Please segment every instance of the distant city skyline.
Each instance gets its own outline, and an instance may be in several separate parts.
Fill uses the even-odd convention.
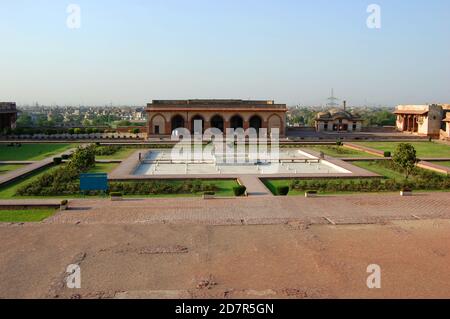
[[[346,1],[242,0],[215,1],[201,0],[183,1],[179,0],[163,1],[74,0],[68,1],[34,0],[12,1],[0,1],[0,35],[3,44],[0,53],[0,101],[11,101],[21,105],[84,105],[88,106],[121,105],[142,106],[154,99],[224,98],[253,99],[268,99],[291,105],[326,105],[332,87],[340,105],[344,99],[351,105],[391,106],[402,104],[450,103],[450,2],[446,0],[379,1],[350,0]],[[374,2],[381,10],[381,29],[372,29],[367,26],[368,8]],[[70,3],[80,7],[80,28],[70,28],[67,20],[74,12],[66,12]]]

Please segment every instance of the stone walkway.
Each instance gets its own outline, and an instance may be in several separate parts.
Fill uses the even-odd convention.
[[[434,162],[424,161],[422,160],[416,165],[421,168],[430,170],[443,174],[450,175],[450,167],[439,165],[439,162]]]
[[[34,162],[21,168],[12,171],[5,174],[0,175],[0,186],[7,184],[27,175],[29,175],[36,171],[51,165],[54,157],[60,157],[67,154],[68,155],[75,151],[75,149],[70,149],[60,154],[46,158],[42,160]]]
[[[272,194],[258,177],[253,175],[241,175],[243,176],[239,176],[238,180],[239,180],[241,184],[246,186],[248,196],[273,196]]]
[[[47,223],[116,224],[165,223],[229,225],[236,224],[275,224],[291,222],[345,224],[382,222],[386,220],[407,219],[450,218],[450,198],[449,193],[420,193],[410,197],[401,197],[397,194],[368,194],[329,196],[314,198],[305,198],[301,196],[278,197],[272,196],[256,196],[245,198],[239,198],[204,200],[200,198],[174,198],[130,199],[119,202],[112,202],[108,200],[71,200],[69,205],[71,209],[65,212],[60,212],[46,221]]]
[[[32,164],[38,161],[0,161],[0,165],[25,165]]]

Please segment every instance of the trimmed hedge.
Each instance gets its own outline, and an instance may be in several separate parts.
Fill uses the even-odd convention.
[[[287,196],[289,192],[290,189],[289,186],[278,186],[276,189],[276,191],[277,195],[282,196]]]
[[[163,194],[192,194],[206,192],[214,192],[218,190],[218,187],[214,184],[204,183],[195,180],[193,181],[184,181],[181,183],[174,184],[169,182],[159,181],[128,182],[114,182],[110,183],[110,192],[120,192],[126,195],[152,195]]]
[[[110,195],[112,197],[121,197],[124,195],[120,192],[111,192]]]
[[[98,156],[108,156],[116,154],[116,153],[122,149],[122,147],[118,146],[98,146],[98,144],[95,148],[95,155]]]
[[[450,177],[432,172],[424,169],[416,168],[413,172],[412,177],[408,179],[403,179],[399,180],[383,178],[357,179],[327,179],[305,180],[292,180],[290,187],[293,190],[298,190],[303,191],[311,189],[315,189],[321,192],[371,192],[398,191],[405,189],[436,190],[445,190],[450,189]],[[392,162],[383,160],[378,163],[392,170],[402,173],[401,169],[397,168]]]
[[[238,196],[242,196],[244,195],[246,191],[246,187],[242,185],[234,187],[233,186],[233,191],[235,196],[240,197]]]

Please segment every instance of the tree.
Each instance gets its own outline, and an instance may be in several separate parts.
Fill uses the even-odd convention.
[[[397,147],[394,153],[393,160],[394,164],[400,168],[404,170],[406,180],[410,176],[414,169],[418,160],[416,156],[416,151],[412,144],[406,143],[400,143]]]
[[[95,145],[89,145],[89,146],[82,148],[84,147],[79,147],[76,152],[74,152],[71,160],[67,166],[70,168],[74,168],[76,171],[80,172],[84,172],[95,166]]]
[[[20,127],[29,127],[33,126],[33,123],[31,115],[28,113],[24,112],[20,114],[17,120],[17,126]]]

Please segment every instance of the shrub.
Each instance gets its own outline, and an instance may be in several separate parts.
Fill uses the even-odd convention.
[[[68,204],[68,200],[62,200],[60,204],[60,205],[64,206]]]
[[[93,155],[88,155],[93,151],[88,148],[79,148],[74,154],[73,158],[65,165],[53,170],[49,173],[45,173],[31,183],[25,184],[16,191],[16,194],[22,196],[46,196],[69,195],[78,193],[79,189],[79,185],[78,178],[80,173],[85,172],[92,167],[95,162],[95,157],[92,162]],[[60,164],[63,159],[59,157],[54,159],[54,164]]]
[[[343,142],[339,139],[337,139],[336,142],[336,146],[342,146],[343,144]]]
[[[233,186],[233,191],[235,196],[240,197],[238,196],[242,196],[244,195],[246,191],[246,187],[242,185],[234,187]]]
[[[68,160],[70,157],[70,155],[68,154],[64,154],[60,157],[64,160]]]
[[[120,192],[111,192],[110,195],[112,197],[121,197],[124,195]]]
[[[88,171],[91,168],[95,165],[95,146],[91,145],[90,146],[84,147],[85,148],[79,147],[77,150],[73,155],[71,160],[68,165],[74,167],[77,171],[82,172]]]
[[[283,196],[287,196],[289,192],[289,186],[278,186],[276,190],[277,195]]]
[[[207,191],[202,194],[207,195],[211,196],[215,195],[215,192],[211,191]]]
[[[391,152],[389,151],[384,151],[384,157],[387,158],[391,157]]]
[[[106,156],[113,155],[123,148],[122,147],[116,146],[101,146],[97,145],[95,148],[95,155],[100,156]]]
[[[82,130],[80,128],[76,128],[73,130],[74,134],[82,134]]]

